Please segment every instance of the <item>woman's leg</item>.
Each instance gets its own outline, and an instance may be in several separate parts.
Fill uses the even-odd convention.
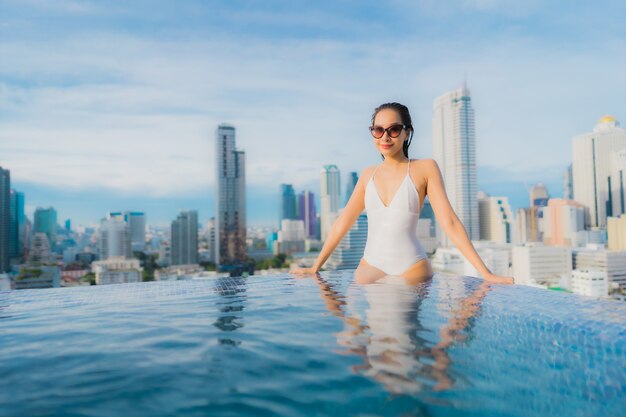
[[[374,282],[383,277],[387,275],[381,270],[369,264],[362,258],[354,274],[355,278],[355,282],[362,284],[368,284]]]

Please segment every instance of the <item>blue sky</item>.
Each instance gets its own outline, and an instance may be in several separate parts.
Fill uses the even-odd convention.
[[[342,172],[342,188],[348,173],[380,161],[366,129],[374,106],[393,99],[408,105],[418,128],[410,151],[413,158],[432,157],[431,129],[432,103],[437,96],[460,85],[466,76],[476,112],[478,188],[491,194],[507,195],[515,208],[527,205],[526,187],[540,181],[546,183],[552,196],[561,196],[562,172],[571,161],[571,137],[591,130],[600,116],[610,113],[626,124],[626,7],[623,2],[537,1],[486,0],[430,1],[150,1],[0,0],[0,163],[11,170],[14,187],[25,192],[28,211],[37,206],[56,206],[60,219],[71,218],[76,225],[96,222],[109,210],[145,210],[150,222],[165,224],[182,208],[198,209],[202,221],[214,214],[214,133],[218,123],[227,122],[237,126],[237,143],[247,154],[249,223],[275,223],[280,182],[293,183],[295,188],[319,192],[319,170],[323,164],[335,163]]]

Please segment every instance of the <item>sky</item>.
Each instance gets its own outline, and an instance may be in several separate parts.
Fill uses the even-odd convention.
[[[475,111],[478,189],[489,194],[507,196],[514,209],[528,205],[528,187],[543,181],[553,197],[562,197],[562,173],[571,161],[571,137],[591,131],[599,118],[608,113],[626,124],[626,2],[560,1],[475,0],[193,1],[164,1],[0,0],[0,166],[11,171],[13,188],[25,193],[27,215],[38,206],[57,208],[59,220],[72,219],[73,224],[95,224],[110,211],[146,211],[149,224],[168,225],[181,209],[197,209],[202,223],[215,214],[215,131],[220,122],[236,126],[237,147],[246,151],[248,224],[278,225],[279,183],[292,183],[297,192],[308,189],[319,195],[320,169],[325,164],[336,164],[341,171],[342,192],[350,172],[381,162],[368,130],[373,109],[382,102],[399,101],[410,108],[416,131],[409,155],[413,158],[432,158],[432,107],[434,98],[467,82]]]

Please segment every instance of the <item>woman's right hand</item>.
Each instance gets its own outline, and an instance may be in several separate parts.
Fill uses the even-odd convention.
[[[292,270],[289,272],[298,275],[315,275],[319,272],[314,268],[296,268]]]

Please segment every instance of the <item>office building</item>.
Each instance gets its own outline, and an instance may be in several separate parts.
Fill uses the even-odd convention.
[[[11,184],[10,177],[10,171],[0,167],[0,273],[6,272],[10,272],[10,238],[11,234],[10,197]]]
[[[507,197],[498,197],[490,196],[483,192],[479,192],[478,196],[480,227],[480,240],[485,240],[497,243],[512,243],[512,237],[514,221],[509,203]]]
[[[293,186],[290,184],[281,184],[280,187],[281,191],[280,214],[279,223],[285,219],[294,220],[298,218],[297,207],[296,195]]]
[[[198,216],[197,211],[193,210],[180,212],[176,220],[171,223],[171,266],[179,265],[198,264]]]
[[[543,242],[549,245],[573,247],[578,245],[578,232],[584,231],[585,212],[586,208],[581,204],[573,200],[555,199],[550,199],[547,206],[543,208]]]
[[[118,213],[109,213],[108,217],[101,220],[100,229],[99,249],[100,259],[104,260],[115,257],[116,258],[120,257],[128,259],[132,258],[132,250],[129,227],[123,216]]]
[[[326,263],[324,267],[330,270],[337,270],[356,269],[363,255],[367,239],[368,219],[366,214],[361,214],[333,252]]]
[[[358,173],[356,172],[349,172],[348,175],[348,180],[346,186],[346,190],[344,203],[343,205],[345,206],[349,200],[355,188],[358,181]]]
[[[320,200],[321,210],[320,216],[321,226],[321,240],[325,241],[330,230],[335,220],[340,207],[340,172],[336,165],[325,165],[321,170],[320,176],[321,182]]]
[[[51,207],[47,208],[38,207],[34,214],[34,233],[44,233],[47,235],[49,243],[51,248],[54,249],[56,244],[57,216],[57,213],[55,209]]]
[[[245,178],[245,152],[235,148],[235,127],[221,123],[217,130],[216,144],[217,192],[216,243],[215,247],[218,270],[223,271],[231,271],[235,274],[246,268],[247,255],[246,238],[246,209]]]
[[[572,167],[574,194],[574,199],[590,209],[585,219],[586,227],[597,227],[606,228],[607,218],[611,215],[614,208],[619,208],[621,202],[619,196],[609,190],[617,188],[617,176],[615,172],[611,176],[611,154],[626,148],[626,131],[620,127],[619,123],[613,116],[604,116],[598,122],[592,132],[573,137],[572,156]],[[615,184],[611,184],[611,177]]]
[[[311,191],[302,191],[299,195],[299,202],[298,206],[299,212],[299,218],[304,222],[305,234],[308,239],[315,239],[317,235],[317,216],[314,195]]]
[[[536,285],[550,287],[559,285],[564,275],[570,276],[572,269],[572,248],[549,246],[536,242],[530,242],[523,245],[517,245],[513,247],[513,275],[517,284]]]
[[[434,101],[433,132],[433,156],[440,168],[449,200],[453,209],[465,227],[471,240],[479,240],[479,216],[477,196],[475,123],[470,91],[467,86],[443,94]],[[449,247],[451,243],[444,231],[437,224],[437,236],[443,247]]]

